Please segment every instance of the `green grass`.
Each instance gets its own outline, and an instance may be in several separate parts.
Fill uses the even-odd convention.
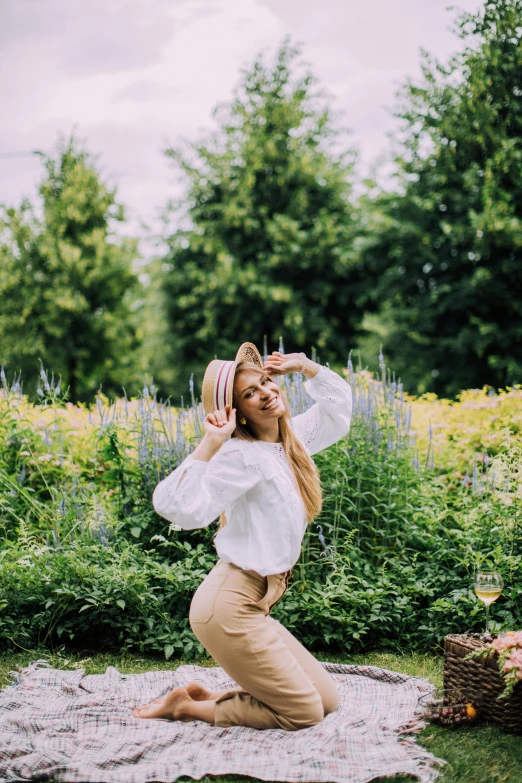
[[[487,725],[450,730],[428,725],[418,736],[418,743],[446,762],[439,779],[439,783],[522,783],[522,742],[520,737],[505,734],[495,727]],[[25,666],[32,660],[43,657],[55,668],[84,668],[88,674],[101,673],[111,664],[124,673],[149,671],[153,669],[172,669],[184,663],[194,663],[194,661],[167,661],[157,658],[129,655],[123,656],[104,654],[81,655],[61,652],[53,653],[38,651],[25,651],[18,653],[0,653],[0,687],[4,687],[9,681],[8,671]],[[331,662],[373,665],[425,678],[437,686],[442,686],[442,657],[426,654],[397,655],[378,653],[372,653],[362,656],[337,656],[327,653],[316,653],[318,659]],[[239,775],[202,778],[203,783],[233,783],[237,781],[252,781]],[[411,783],[414,779],[409,776],[400,776],[393,779],[394,783]],[[214,663],[209,659],[199,659],[196,664],[207,666]],[[385,783],[385,779],[376,779],[373,783]]]

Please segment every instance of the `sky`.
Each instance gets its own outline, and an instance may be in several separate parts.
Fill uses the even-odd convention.
[[[42,170],[38,155],[16,156],[36,149],[50,154],[60,135],[75,133],[95,156],[107,183],[118,186],[118,198],[127,206],[127,232],[140,237],[159,227],[159,217],[168,199],[182,194],[183,190],[177,171],[162,152],[169,146],[178,146],[181,140],[195,141],[214,127],[211,111],[217,103],[231,99],[242,68],[250,65],[261,50],[273,55],[286,36],[302,46],[302,55],[325,90],[341,124],[349,129],[348,144],[360,151],[359,176],[368,176],[377,162],[389,155],[391,134],[400,124],[391,114],[397,90],[407,77],[420,78],[420,47],[444,61],[463,44],[451,30],[457,12],[443,0],[0,0],[0,110],[0,203],[17,206],[23,197],[34,198]],[[477,0],[460,0],[453,8],[474,12],[483,4]]]

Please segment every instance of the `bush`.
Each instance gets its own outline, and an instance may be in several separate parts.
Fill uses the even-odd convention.
[[[107,401],[100,393],[94,406],[73,406],[58,397],[50,384],[39,405],[30,405],[15,383],[10,387],[5,379],[0,404],[0,519],[3,542],[0,553],[0,642],[4,647],[66,644],[83,649],[114,649],[196,656],[204,652],[187,625],[191,595],[217,560],[212,541],[215,529],[168,532],[168,523],[154,513],[151,503],[152,488],[188,454],[201,434],[201,408],[194,403],[177,411],[156,399],[155,389],[146,387],[138,400]],[[348,364],[347,372],[354,394],[354,418],[349,436],[316,457],[323,483],[324,503],[320,516],[308,527],[289,592],[272,612],[309,647],[354,652],[371,648],[425,648],[439,643],[447,632],[484,627],[484,611],[471,590],[473,570],[486,562],[502,570],[506,586],[503,598],[492,611],[500,629],[520,626],[522,620],[521,451],[517,432],[504,428],[493,457],[478,461],[470,448],[468,480],[454,478],[456,456],[448,439],[447,464],[433,463],[437,438],[421,440],[421,455],[410,436],[411,409],[428,403],[408,401],[383,366],[380,381]],[[310,404],[299,376],[281,381],[295,414]],[[458,428],[457,406],[450,407],[454,431]]]
[[[185,558],[176,564],[158,561],[137,545],[125,544],[121,548],[93,543],[73,544],[55,549],[38,545],[33,541],[4,550],[0,568],[0,638],[17,646],[33,648],[44,645],[52,647],[65,642],[81,649],[100,650],[117,648],[121,650],[131,649],[143,652],[160,652],[168,658],[175,652],[186,657],[203,650],[194,639],[188,624],[188,611],[192,594],[213,563],[201,544],[193,549],[187,542],[184,548]]]

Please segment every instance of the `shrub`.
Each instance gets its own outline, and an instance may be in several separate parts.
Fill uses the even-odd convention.
[[[185,559],[173,564],[153,557],[137,545],[109,546],[98,543],[73,544],[55,549],[26,540],[22,545],[4,550],[0,566],[0,638],[6,643],[24,647],[53,646],[64,643],[83,649],[98,650],[119,648],[150,652],[160,652],[168,658],[175,652],[186,657],[202,651],[188,625],[188,610],[192,594],[213,563],[201,544],[194,548],[187,542],[184,547]]]
[[[67,645],[92,649],[128,649],[189,657],[203,652],[188,625],[188,609],[194,590],[215,563],[214,529],[168,532],[168,523],[154,513],[151,503],[152,488],[190,452],[201,433],[202,410],[192,397],[190,406],[177,410],[157,400],[154,388],[145,387],[139,399],[110,402],[100,394],[93,406],[70,406],[49,383],[39,405],[29,405],[16,383],[9,387],[4,375],[0,409],[0,519],[3,541],[0,553],[0,645]],[[349,436],[316,456],[324,489],[323,511],[307,530],[290,589],[273,613],[309,647],[345,650],[423,648],[439,643],[447,632],[484,627],[484,614],[471,589],[474,568],[487,562],[502,571],[506,585],[504,596],[492,612],[500,628],[514,628],[522,621],[521,448],[515,427],[501,430],[494,455],[478,461],[469,442],[469,475],[455,478],[455,466],[462,455],[459,441],[441,452],[438,435],[411,441],[411,414],[419,404],[426,419],[426,398],[418,403],[404,398],[401,387],[381,365],[381,379],[348,364],[346,372],[354,393],[354,415]],[[300,375],[280,380],[295,414],[310,406]],[[458,406],[444,406],[431,399],[428,404],[451,414],[453,431],[458,432]],[[463,420],[468,427],[470,407],[463,408]],[[514,404],[511,395],[500,404]]]

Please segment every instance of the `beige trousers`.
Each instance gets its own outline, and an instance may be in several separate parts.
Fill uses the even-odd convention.
[[[219,666],[238,684],[239,688],[231,690],[216,700],[214,725],[224,727],[239,725],[262,729],[277,728],[292,731],[312,726],[320,722],[327,714],[336,710],[339,700],[336,685],[329,674],[314,657],[277,621],[268,615],[270,610],[287,589],[289,572],[261,577],[256,571],[246,571],[233,564],[219,560],[195,592],[190,608],[189,621],[194,634]]]

